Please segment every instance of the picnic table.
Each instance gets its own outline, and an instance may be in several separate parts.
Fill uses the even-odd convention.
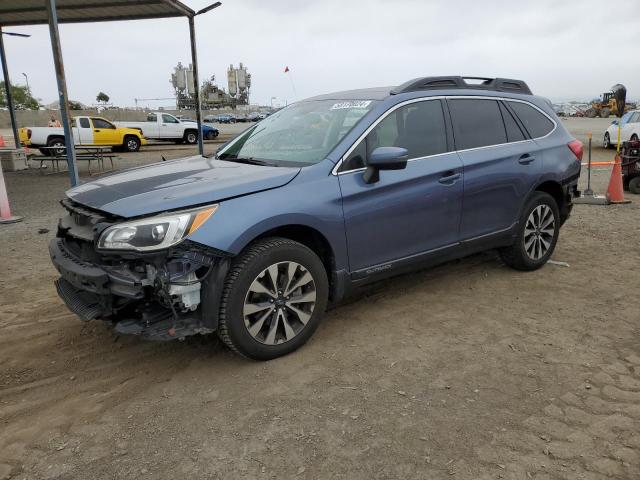
[[[86,160],[88,163],[88,169],[89,175],[94,175],[91,171],[91,162],[96,160],[101,173],[105,171],[104,166],[104,159],[110,160],[111,170],[114,170],[113,160],[116,156],[112,151],[110,146],[80,146],[75,146],[76,158],[77,161]],[[44,163],[50,160],[52,169],[51,174],[61,172],[60,167],[60,161],[68,162],[68,158],[66,154],[66,147],[60,146],[53,147],[44,147],[40,148],[44,155],[32,157],[40,162],[39,170],[44,175]]]

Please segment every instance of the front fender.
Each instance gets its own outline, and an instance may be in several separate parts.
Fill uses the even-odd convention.
[[[256,238],[273,229],[290,225],[299,225],[314,229],[326,238],[333,251],[336,269],[345,269],[348,265],[341,196],[337,177],[328,174],[317,165],[302,169],[301,173],[287,185],[278,188],[251,194],[221,202],[217,212],[199,229],[188,238],[193,241],[236,255]]]

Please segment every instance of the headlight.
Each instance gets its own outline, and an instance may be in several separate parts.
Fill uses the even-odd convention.
[[[195,232],[218,208],[217,204],[206,208],[190,211],[178,212],[129,222],[125,222],[106,228],[98,240],[98,249],[121,250],[150,251],[164,249],[177,244],[187,236]]]

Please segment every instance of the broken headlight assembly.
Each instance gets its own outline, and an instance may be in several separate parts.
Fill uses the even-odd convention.
[[[218,209],[218,203],[201,209],[171,213],[146,218],[138,220],[122,222],[109,227],[103,231],[98,240],[98,248],[104,250],[129,250],[143,252],[162,250],[177,244],[187,236],[198,230]]]

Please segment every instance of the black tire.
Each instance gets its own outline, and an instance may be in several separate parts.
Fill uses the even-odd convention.
[[[139,151],[141,146],[141,142],[139,138],[135,136],[131,135],[124,136],[124,141],[122,147],[124,151],[131,152],[135,152]]]
[[[226,278],[220,303],[218,336],[230,349],[246,357],[256,360],[270,360],[291,353],[306,343],[318,327],[326,309],[328,296],[328,283],[327,274],[323,264],[318,256],[306,246],[286,238],[273,237],[257,241],[246,248],[233,263]],[[284,262],[294,262],[303,267],[311,275],[315,292],[315,304],[308,320],[292,338],[281,343],[275,344],[263,343],[251,334],[245,324],[244,311],[245,301],[249,296],[250,288],[259,275],[269,267]],[[280,321],[274,304],[273,308],[267,309],[264,315],[269,317],[262,322],[268,331],[275,321],[278,325]],[[291,312],[283,305],[281,310]]]
[[[66,148],[65,141],[63,137],[53,137],[55,138],[50,138],[47,142],[48,151],[48,155],[53,156],[60,156],[65,154]]]
[[[188,144],[193,144],[197,143],[198,139],[198,136],[197,131],[193,130],[189,130],[184,133],[184,142]]]
[[[214,131],[208,131],[205,136],[205,140],[211,140],[215,139],[215,135],[216,136]]]
[[[638,135],[634,134],[633,134],[630,139],[632,141],[638,141]]]
[[[629,191],[634,194],[639,195],[640,195],[640,176],[637,176],[630,179],[628,185]]]
[[[610,140],[610,136],[608,132],[607,131],[604,135],[603,142],[603,148],[608,149],[614,148],[613,147]]]
[[[544,265],[552,255],[557,242],[561,220],[558,206],[554,198],[549,194],[542,192],[535,192],[529,199],[526,204],[521,216],[518,227],[518,234],[513,244],[507,247],[502,248],[499,252],[502,259],[507,265],[517,270],[526,271],[536,270]],[[549,245],[545,253],[538,258],[533,258],[527,251],[525,240],[531,241],[531,234],[527,235],[525,231],[528,221],[535,210],[540,206],[544,206],[548,207],[553,215],[553,237],[543,236],[543,237]],[[542,245],[541,241],[538,245]]]

